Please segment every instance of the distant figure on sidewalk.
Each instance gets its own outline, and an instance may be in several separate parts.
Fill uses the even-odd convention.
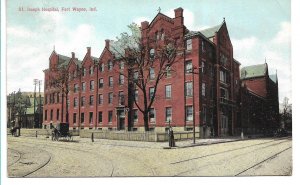
[[[169,142],[169,147],[175,147],[175,143],[174,134],[172,128],[173,127],[170,127],[169,134],[169,139],[170,137]]]

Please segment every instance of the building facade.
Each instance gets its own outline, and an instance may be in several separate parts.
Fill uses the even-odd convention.
[[[171,125],[174,131],[190,131],[194,129],[200,132],[202,137],[213,136],[223,136],[239,134],[242,119],[241,104],[240,63],[233,58],[233,48],[229,35],[225,19],[219,25],[200,31],[191,31],[184,25],[183,8],[176,8],[173,19],[159,12],[150,23],[146,21],[141,23],[140,31],[141,35],[141,42],[149,47],[150,55],[156,53],[156,46],[170,38],[176,41],[178,48],[182,48],[182,52],[176,56],[177,62],[172,67],[176,72],[165,75],[160,81],[156,89],[156,96],[148,115],[150,131],[165,132]],[[133,97],[138,102],[143,102],[144,98],[140,89],[133,87],[129,79],[130,75],[134,75],[134,71],[128,69],[117,56],[118,54],[113,48],[114,41],[106,40],[104,48],[100,56],[96,57],[91,56],[91,50],[89,46],[83,60],[79,61],[73,52],[71,57],[61,55],[53,51],[49,59],[49,68],[45,70],[44,109],[44,125],[54,124],[60,122],[69,122],[72,129],[126,130],[144,130],[144,124],[143,115],[134,102]],[[154,66],[144,71],[150,75],[149,86],[146,93],[149,98],[154,90],[155,80],[151,81],[151,75],[158,75],[159,63],[154,59]],[[66,67],[66,72],[58,71],[60,67]],[[53,80],[59,82],[65,81],[59,86]],[[62,72],[66,75],[58,75]]]
[[[251,66],[247,66],[241,69],[241,107],[242,111],[241,120],[241,126],[246,134],[258,134],[266,132],[274,131],[275,129],[280,127],[279,123],[279,113],[278,90],[278,79],[276,74],[269,75],[269,72],[267,63],[263,63],[265,64],[260,64]]]

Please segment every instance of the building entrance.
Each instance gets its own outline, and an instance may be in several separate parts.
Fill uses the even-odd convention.
[[[124,109],[121,109],[117,110],[117,129],[120,130],[124,130],[125,128],[125,111]]]
[[[228,136],[228,117],[226,115],[222,114],[221,117],[221,136]]]

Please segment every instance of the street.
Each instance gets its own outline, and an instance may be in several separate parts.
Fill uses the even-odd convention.
[[[277,175],[292,175],[292,138],[281,138],[255,139],[191,147],[170,149],[163,149],[169,144],[163,143],[105,140],[96,139],[94,143],[89,139],[75,137],[73,141],[55,141],[41,136],[37,138],[31,137],[16,137],[8,136],[8,177],[103,177],[126,176],[254,176]],[[182,142],[191,144],[192,140]]]

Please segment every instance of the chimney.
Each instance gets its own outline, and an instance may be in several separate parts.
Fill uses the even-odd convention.
[[[87,47],[87,52],[89,55],[90,57],[91,55],[91,47]]]
[[[174,10],[175,14],[175,18],[179,17],[183,17],[183,9],[180,7]]]
[[[145,21],[141,22],[141,28],[142,30],[146,29],[149,25],[149,22],[148,21]]]
[[[179,26],[183,25],[184,18],[183,17],[183,9],[180,7],[174,10],[175,14],[175,19],[174,17],[175,21],[173,22],[175,22],[175,26]]]
[[[71,52],[72,56],[72,59],[75,59],[75,53],[73,52]]]
[[[107,39],[105,41],[105,46],[108,50],[110,46],[110,41],[111,40]]]

